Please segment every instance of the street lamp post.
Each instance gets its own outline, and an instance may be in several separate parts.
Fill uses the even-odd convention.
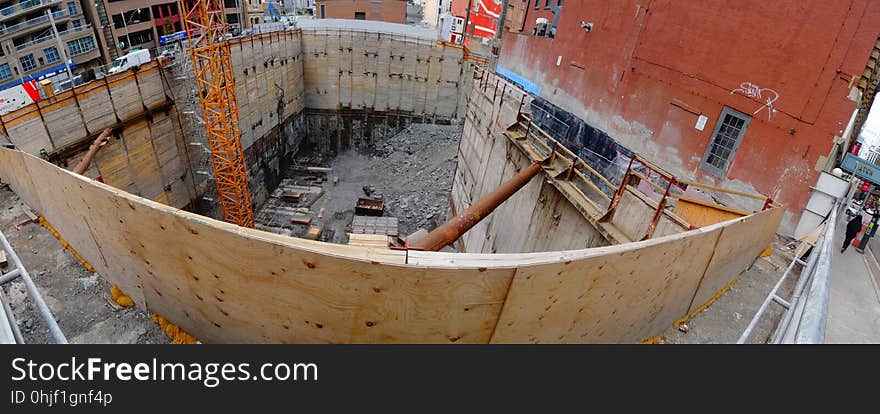
[[[71,83],[71,87],[74,87],[73,76],[70,66],[70,58],[66,48],[56,28],[54,18],[51,10],[47,10],[47,14],[49,18],[53,34],[56,40],[59,51],[64,60],[65,67]]]
[[[129,50],[131,50],[131,43],[127,26],[126,18],[125,17],[124,13],[123,11],[122,16],[123,24],[126,36],[126,45]],[[134,13],[131,16],[129,20],[133,19],[135,16],[140,14],[140,9],[136,9]],[[121,53],[122,49],[120,47],[120,55]]]

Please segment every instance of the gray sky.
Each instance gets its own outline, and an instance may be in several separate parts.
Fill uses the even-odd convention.
[[[863,139],[863,146],[867,147],[880,145],[880,104],[876,101],[875,101],[863,128],[861,135]]]

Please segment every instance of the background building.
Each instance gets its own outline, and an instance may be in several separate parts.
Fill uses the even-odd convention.
[[[579,143],[582,148],[617,158],[621,146],[647,157],[675,175],[737,189],[765,193],[789,208],[781,232],[791,232],[820,172],[835,153],[854,111],[861,106],[865,83],[860,81],[880,30],[880,1],[856,0],[846,6],[821,0],[787,0],[768,3],[762,0],[714,1],[702,6],[686,2],[659,2],[648,8],[640,1],[572,0],[512,2],[497,70],[548,102],[534,116],[545,118],[545,126]]]
[[[315,4],[316,10],[316,18],[375,20],[404,24],[406,23],[406,0],[316,0]]]
[[[100,42],[96,38],[93,28],[79,1],[45,0],[35,0],[21,1],[13,0],[0,3],[0,74],[0,89],[4,89],[32,79],[40,80],[66,72],[63,52],[59,51],[57,41],[53,34],[47,11],[51,11],[60,37],[71,58],[74,74],[87,71],[103,64]]]
[[[152,50],[152,55],[157,56],[159,45],[159,36],[167,35],[183,30],[178,2],[173,0],[102,0],[97,4],[103,27],[103,34],[107,39],[110,57],[114,58],[127,52],[133,47]],[[242,0],[224,0],[226,19],[231,31],[240,30],[241,14],[239,4]]]
[[[463,36],[463,44],[472,48],[472,51],[480,53],[483,46],[490,44],[488,43],[495,35],[501,9],[501,0],[452,0],[450,6],[450,13],[455,17],[462,19],[464,23],[463,31],[466,35]],[[509,9],[512,10],[509,4]]]
[[[452,1],[450,0],[425,0],[421,3],[422,9],[422,19],[428,26],[433,27],[440,25],[441,16],[450,12]]]

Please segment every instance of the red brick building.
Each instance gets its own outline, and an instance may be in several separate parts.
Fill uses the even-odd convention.
[[[532,92],[605,134],[622,146],[653,160],[673,174],[730,188],[762,192],[789,208],[780,232],[790,233],[805,205],[811,188],[834,147],[834,138],[842,136],[864,93],[863,71],[880,33],[880,2],[867,0],[839,1],[815,0],[756,0],[691,2],[606,0],[511,0],[497,72],[527,86]]]
[[[316,0],[315,5],[317,18],[375,20],[405,24],[406,22],[406,0]]]

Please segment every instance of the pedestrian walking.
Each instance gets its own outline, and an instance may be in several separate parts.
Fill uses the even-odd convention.
[[[841,251],[843,253],[862,228],[862,218],[861,214],[857,214],[847,223],[845,237],[843,245]]]

